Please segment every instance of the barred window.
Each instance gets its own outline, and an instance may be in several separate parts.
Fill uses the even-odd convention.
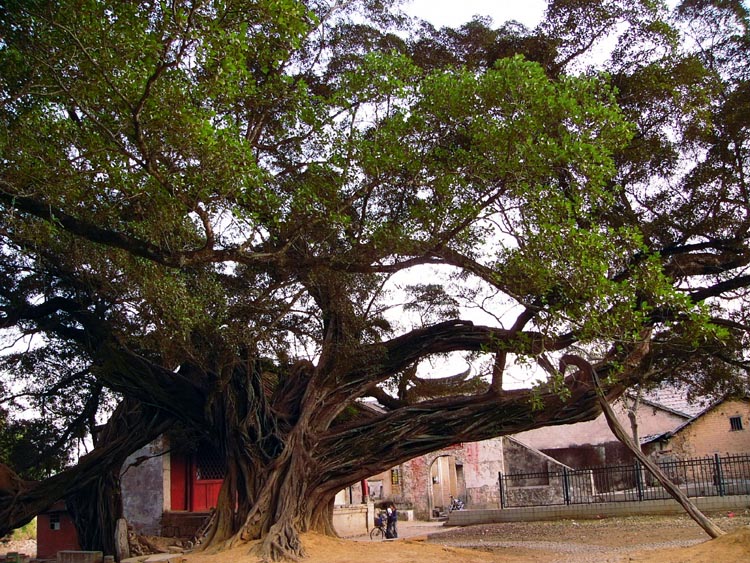
[[[61,530],[60,517],[60,513],[55,512],[49,514],[49,526],[51,530]]]
[[[731,431],[738,431],[743,430],[742,420],[741,416],[735,416],[729,418]]]
[[[196,454],[196,480],[220,480],[224,478],[226,473],[226,466],[224,460],[214,448],[206,444],[201,444]]]

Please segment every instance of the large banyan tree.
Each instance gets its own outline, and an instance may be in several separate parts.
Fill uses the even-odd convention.
[[[496,29],[481,18],[453,31],[409,22],[384,1],[280,0],[174,0],[157,2],[11,0],[0,6],[0,324],[9,340],[33,336],[31,343],[6,349],[3,372],[9,389],[45,414],[63,414],[71,425],[56,445],[92,426],[114,396],[122,401],[93,451],[72,468],[41,482],[1,486],[0,535],[58,498],[68,496],[91,530],[107,519],[87,505],[116,485],[117,469],[126,455],[174,425],[216,443],[228,467],[209,544],[222,547],[251,539],[266,559],[303,555],[300,532],[332,533],[332,499],[339,489],[408,459],[449,445],[591,418],[598,413],[596,392],[580,372],[561,375],[554,365],[563,353],[584,356],[594,365],[611,399],[630,386],[686,377],[704,391],[727,392],[741,385],[745,374],[750,251],[748,18],[740,1],[685,0],[671,14],[658,1],[555,0],[534,31],[510,22]],[[513,389],[506,374],[535,365],[547,376],[535,387]]]

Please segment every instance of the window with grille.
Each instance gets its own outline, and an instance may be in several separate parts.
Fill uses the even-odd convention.
[[[208,445],[201,445],[196,454],[196,480],[219,480],[223,479],[226,473],[226,467],[224,461],[217,451]]]
[[[731,431],[738,431],[743,430],[742,420],[741,416],[735,416],[729,418]]]
[[[58,513],[50,513],[49,516],[49,526],[51,530],[60,530],[61,525],[60,522],[60,514]]]

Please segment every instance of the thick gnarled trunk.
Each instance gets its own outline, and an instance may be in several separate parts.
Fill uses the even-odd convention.
[[[320,481],[315,463],[310,454],[310,448],[300,445],[303,433],[299,431],[291,435],[279,457],[261,467],[257,460],[235,453],[228,458],[228,472],[220,494],[216,520],[204,547],[208,549],[230,547],[247,542],[256,542],[251,550],[266,561],[301,559],[306,554],[299,535],[309,531],[335,536],[332,520],[333,494]]]
[[[66,497],[66,506],[72,517],[76,530],[80,548],[89,551],[101,551],[106,554],[113,554],[117,552],[116,545],[116,523],[118,518],[122,517],[123,510],[119,476],[122,464],[116,464],[106,470],[88,486]]]
[[[252,550],[264,560],[298,559],[305,556],[300,534],[311,531],[335,535],[332,523],[332,508],[335,491],[331,492],[324,483],[325,479],[314,456],[316,441],[313,434],[310,414],[314,409],[305,409],[305,401],[313,402],[310,373],[299,366],[291,371],[284,394],[279,394],[274,408],[262,389],[260,369],[257,365],[247,369],[236,369],[212,408],[214,423],[222,421],[219,427],[224,429],[218,442],[222,445],[227,471],[219,497],[216,519],[203,546],[208,549],[231,547],[246,542],[256,542]]]
[[[133,401],[123,401],[113,415],[97,445],[90,453],[82,457],[76,466],[6,498],[0,493],[0,537],[24,524],[62,498],[74,499],[73,504],[83,503],[73,510],[73,517],[80,516],[83,520],[75,524],[80,528],[94,524],[113,528],[116,518],[110,510],[118,510],[115,496],[102,503],[93,494],[94,489],[106,495],[116,495],[117,486],[113,472],[118,472],[125,458],[169,429],[173,422],[161,412]],[[94,546],[99,540],[88,534],[95,534],[102,538],[110,532],[103,530],[95,532],[90,530],[84,534],[84,542],[92,541]]]

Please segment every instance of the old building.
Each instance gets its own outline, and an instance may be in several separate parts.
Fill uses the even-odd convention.
[[[58,551],[75,550],[79,549],[77,530],[63,500],[58,502],[37,516],[37,559],[56,559]]]
[[[593,421],[564,426],[548,427],[507,437],[472,443],[461,443],[408,461],[350,487],[337,495],[334,522],[342,535],[361,533],[370,525],[373,505],[388,501],[395,501],[405,516],[426,519],[445,516],[452,497],[462,498],[468,508],[498,508],[501,503],[498,481],[499,474],[554,471],[564,467],[587,467],[632,462],[630,454],[613,436],[601,415]],[[188,452],[170,451],[165,437],[133,455],[126,465],[122,480],[125,517],[140,533],[190,536],[205,518],[208,510],[215,505],[224,472],[223,465],[209,447],[199,446]],[[635,411],[638,431],[645,450],[660,456],[696,457],[716,453],[748,453],[750,449],[750,400],[731,400],[707,406],[687,402],[684,395],[668,388],[640,398]],[[625,428],[631,427],[627,404],[619,400],[613,407]]]
[[[655,457],[662,459],[666,457],[691,458],[712,456],[716,454],[725,455],[747,454],[750,450],[750,399],[728,399],[715,402],[696,415],[670,431],[650,437],[643,447]]]
[[[474,443],[462,443],[415,458],[367,480],[371,500],[377,505],[392,500],[406,516],[424,520],[446,517],[452,497],[460,498],[468,508],[497,508],[501,506],[499,474],[509,471],[559,471],[565,466],[552,458],[519,442],[512,437],[503,437]],[[337,497],[338,504],[362,502],[361,486],[355,485]],[[536,487],[538,494],[547,494],[543,486]]]
[[[632,454],[614,436],[602,414],[593,420],[574,424],[541,428],[517,434],[514,437],[521,442],[548,455],[569,466],[578,468],[629,463],[633,460]],[[686,392],[670,387],[664,387],[640,396],[634,405],[632,397],[625,397],[613,403],[613,409],[619,422],[628,432],[632,431],[630,413],[634,413],[640,443],[647,443],[656,436],[660,436],[681,426],[705,408],[705,404],[688,402]]]

